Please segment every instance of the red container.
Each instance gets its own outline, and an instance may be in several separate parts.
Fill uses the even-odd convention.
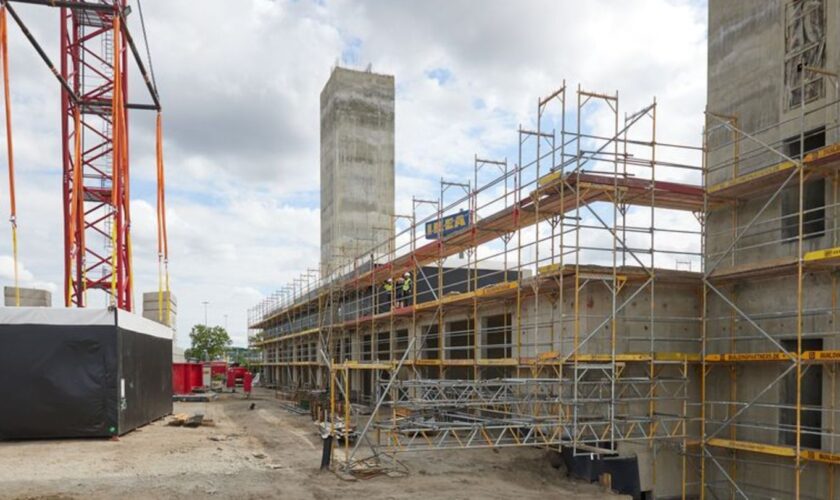
[[[202,387],[202,365],[198,363],[172,363],[172,380],[173,394],[191,394],[194,388]]]
[[[227,372],[226,383],[227,388],[234,388],[240,385],[244,385],[244,380],[246,376],[249,372],[243,367],[238,366],[229,368]]]
[[[189,372],[189,377],[190,385],[192,389],[204,387],[206,385],[204,381],[203,366],[199,363],[194,363]]]
[[[250,394],[252,390],[253,374],[249,372],[245,371],[243,378],[243,391],[246,393]]]
[[[218,375],[225,377],[228,370],[228,366],[227,362],[223,361],[210,361],[211,373],[211,377],[214,377]]]

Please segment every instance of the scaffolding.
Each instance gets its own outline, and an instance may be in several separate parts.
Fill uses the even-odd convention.
[[[567,88],[565,84],[537,102],[535,129],[518,128],[517,160],[474,158],[473,178],[464,183],[441,180],[438,200],[413,199],[411,214],[394,217],[395,237],[353,258],[351,264],[328,275],[304,277],[249,311],[249,327],[260,332],[254,344],[263,347],[265,380],[284,390],[314,389],[327,393],[330,403],[327,427],[339,441],[334,452],[337,464],[348,471],[369,459],[402,452],[523,446],[565,447],[577,454],[641,453],[648,457],[655,487],[658,467],[677,467],[681,479],[668,486],[673,495],[684,495],[693,469],[687,449],[696,439],[700,406],[691,391],[701,359],[700,274],[690,268],[701,269],[701,220],[707,202],[702,185],[702,148],[668,143],[657,139],[656,101],[634,113],[620,115],[618,95]],[[402,277],[412,280],[406,294],[400,293]]]
[[[744,131],[737,117],[707,111],[705,170],[706,199],[704,241],[701,407],[701,425],[699,445],[701,497],[764,498],[838,498],[835,483],[840,454],[836,444],[838,419],[836,373],[840,354],[837,330],[837,271],[840,258],[838,219],[840,149],[836,84],[834,100],[809,103],[798,97],[788,119],[759,130]],[[810,86],[837,75],[806,66],[800,69],[798,96],[807,95],[804,81]]]

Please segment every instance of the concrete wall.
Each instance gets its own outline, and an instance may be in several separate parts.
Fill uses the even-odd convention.
[[[747,131],[756,131],[778,123],[781,114],[782,72],[782,61],[784,50],[784,38],[782,29],[781,0],[748,0],[733,2],[726,0],[709,0],[707,108],[710,112],[738,117],[738,126]],[[730,139],[730,132],[722,130],[709,136],[709,148],[714,150]],[[731,171],[722,171],[709,178],[710,185],[723,180]],[[729,159],[733,152],[727,147],[721,159]],[[717,121],[710,119],[706,121],[709,127],[717,125]],[[745,166],[744,171],[749,170],[751,166]]]
[[[790,0],[743,0],[736,2],[725,0],[709,0],[707,108],[709,112],[736,118],[738,127],[770,145],[780,146],[783,140],[799,133],[801,107],[789,104],[785,81],[785,34],[786,14],[789,10]],[[712,185],[732,177],[736,170],[741,174],[781,161],[780,157],[769,152],[754,142],[742,137],[738,144],[739,162],[734,162],[735,149],[731,132],[718,127],[719,121],[708,117],[707,126],[711,131],[708,137],[710,174],[708,183]],[[826,77],[823,85],[822,97],[806,102],[805,131],[827,124],[827,143],[837,142],[839,136],[836,121],[838,108],[830,103],[838,98],[833,79]],[[836,73],[840,68],[840,39],[837,35],[840,11],[840,0],[825,0],[825,56],[823,68]]]
[[[14,287],[4,286],[4,302],[5,306],[10,307],[16,306],[19,296],[19,306],[24,307],[52,307],[51,295],[50,291],[31,288],[17,288],[17,295]]]
[[[170,292],[163,292],[163,311],[159,305],[159,294],[156,290],[155,292],[147,292],[143,293],[143,317],[163,324],[172,328],[173,334],[173,342],[177,342],[177,301],[175,296]],[[169,324],[166,323],[167,313],[166,308],[169,307]]]
[[[394,208],[394,76],[357,71],[335,67],[321,94],[321,261],[324,272],[348,262],[336,256],[344,255],[357,256],[391,237]]]

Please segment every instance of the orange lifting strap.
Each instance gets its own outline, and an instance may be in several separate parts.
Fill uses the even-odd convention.
[[[119,201],[118,193],[120,192],[120,172],[122,164],[121,115],[121,94],[122,84],[120,76],[121,43],[120,36],[120,19],[116,16],[113,21],[113,43],[114,47],[113,58],[113,71],[114,77],[112,99],[112,166],[111,204],[115,212],[113,216],[117,218],[118,214],[116,213]],[[113,306],[117,304],[117,260],[119,253],[116,236],[118,221],[115,220],[111,227],[111,302]]]
[[[165,197],[165,183],[163,151],[162,116],[159,110],[156,119],[156,152],[157,174],[157,225],[158,247],[159,275],[158,308],[159,321],[164,321],[163,309],[164,305],[164,289],[166,293],[166,301],[165,324],[171,326],[169,301],[171,301],[169,284],[168,261],[168,248],[166,224]]]
[[[67,267],[70,274],[65,281],[69,290],[66,296],[66,307],[71,307],[71,301],[73,281],[72,275],[73,273],[72,266],[73,261],[78,263],[77,256],[84,246],[82,240],[84,232],[77,238],[77,224],[83,225],[83,213],[84,207],[82,195],[81,134],[81,121],[80,108],[76,106],[74,112],[74,147],[73,160],[72,203],[70,208],[71,212],[68,218],[70,243],[70,256],[71,266]],[[82,259],[81,267],[82,279],[82,292],[84,298],[83,303],[87,303],[86,296],[86,286],[85,265]]]
[[[6,133],[10,200],[10,220],[12,232],[12,244],[14,273],[15,295],[15,305],[20,307],[17,229],[14,165],[14,158],[11,123],[11,107],[9,77],[8,52],[6,8],[3,4],[0,8],[0,58],[2,58],[4,93]]]
[[[112,227],[112,260],[111,289],[112,301],[116,305],[118,291],[117,290],[117,278],[118,270],[122,268],[119,264],[123,257],[122,250],[117,241],[117,226],[121,224],[119,207],[122,202],[123,191],[128,199],[127,152],[126,120],[121,62],[123,47],[123,41],[120,18],[114,16],[113,25],[114,54],[113,63],[114,83],[112,101],[113,140],[112,203],[115,211],[114,216],[116,220]],[[130,231],[126,231],[126,258],[130,264],[132,258],[132,249],[130,235]],[[130,228],[130,220],[129,207],[124,206],[124,223]],[[128,289],[133,287],[133,275],[129,264]]]

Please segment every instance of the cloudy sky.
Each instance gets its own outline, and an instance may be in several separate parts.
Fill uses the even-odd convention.
[[[411,195],[435,197],[440,177],[455,180],[471,178],[474,154],[491,158],[515,157],[518,126],[533,127],[536,99],[558,88],[562,82],[600,92],[620,92],[620,113],[636,111],[657,97],[660,140],[699,145],[706,80],[706,4],[697,0],[401,1],[143,0],[144,11],[154,68],[164,109],[172,288],[179,301],[179,344],[187,346],[190,326],[204,321],[204,301],[208,302],[208,322],[228,326],[237,345],[245,345],[246,309],[309,267],[316,267],[319,254],[319,94],[334,64],[396,75],[397,213],[409,212]],[[62,250],[59,86],[15,26],[10,28],[10,48],[21,260],[23,285],[50,288],[55,304],[62,301]],[[131,117],[132,205],[137,292],[157,290],[154,210],[153,115],[136,111]],[[51,8],[21,5],[16,8],[54,60],[58,60],[58,11]],[[13,276],[8,225],[8,185],[0,182],[0,211],[5,229],[0,240],[0,283],[10,284]],[[131,101],[143,101],[143,88],[132,79]],[[135,11],[129,23],[139,39],[139,19]],[[104,305],[104,297],[91,296],[93,305]]]

